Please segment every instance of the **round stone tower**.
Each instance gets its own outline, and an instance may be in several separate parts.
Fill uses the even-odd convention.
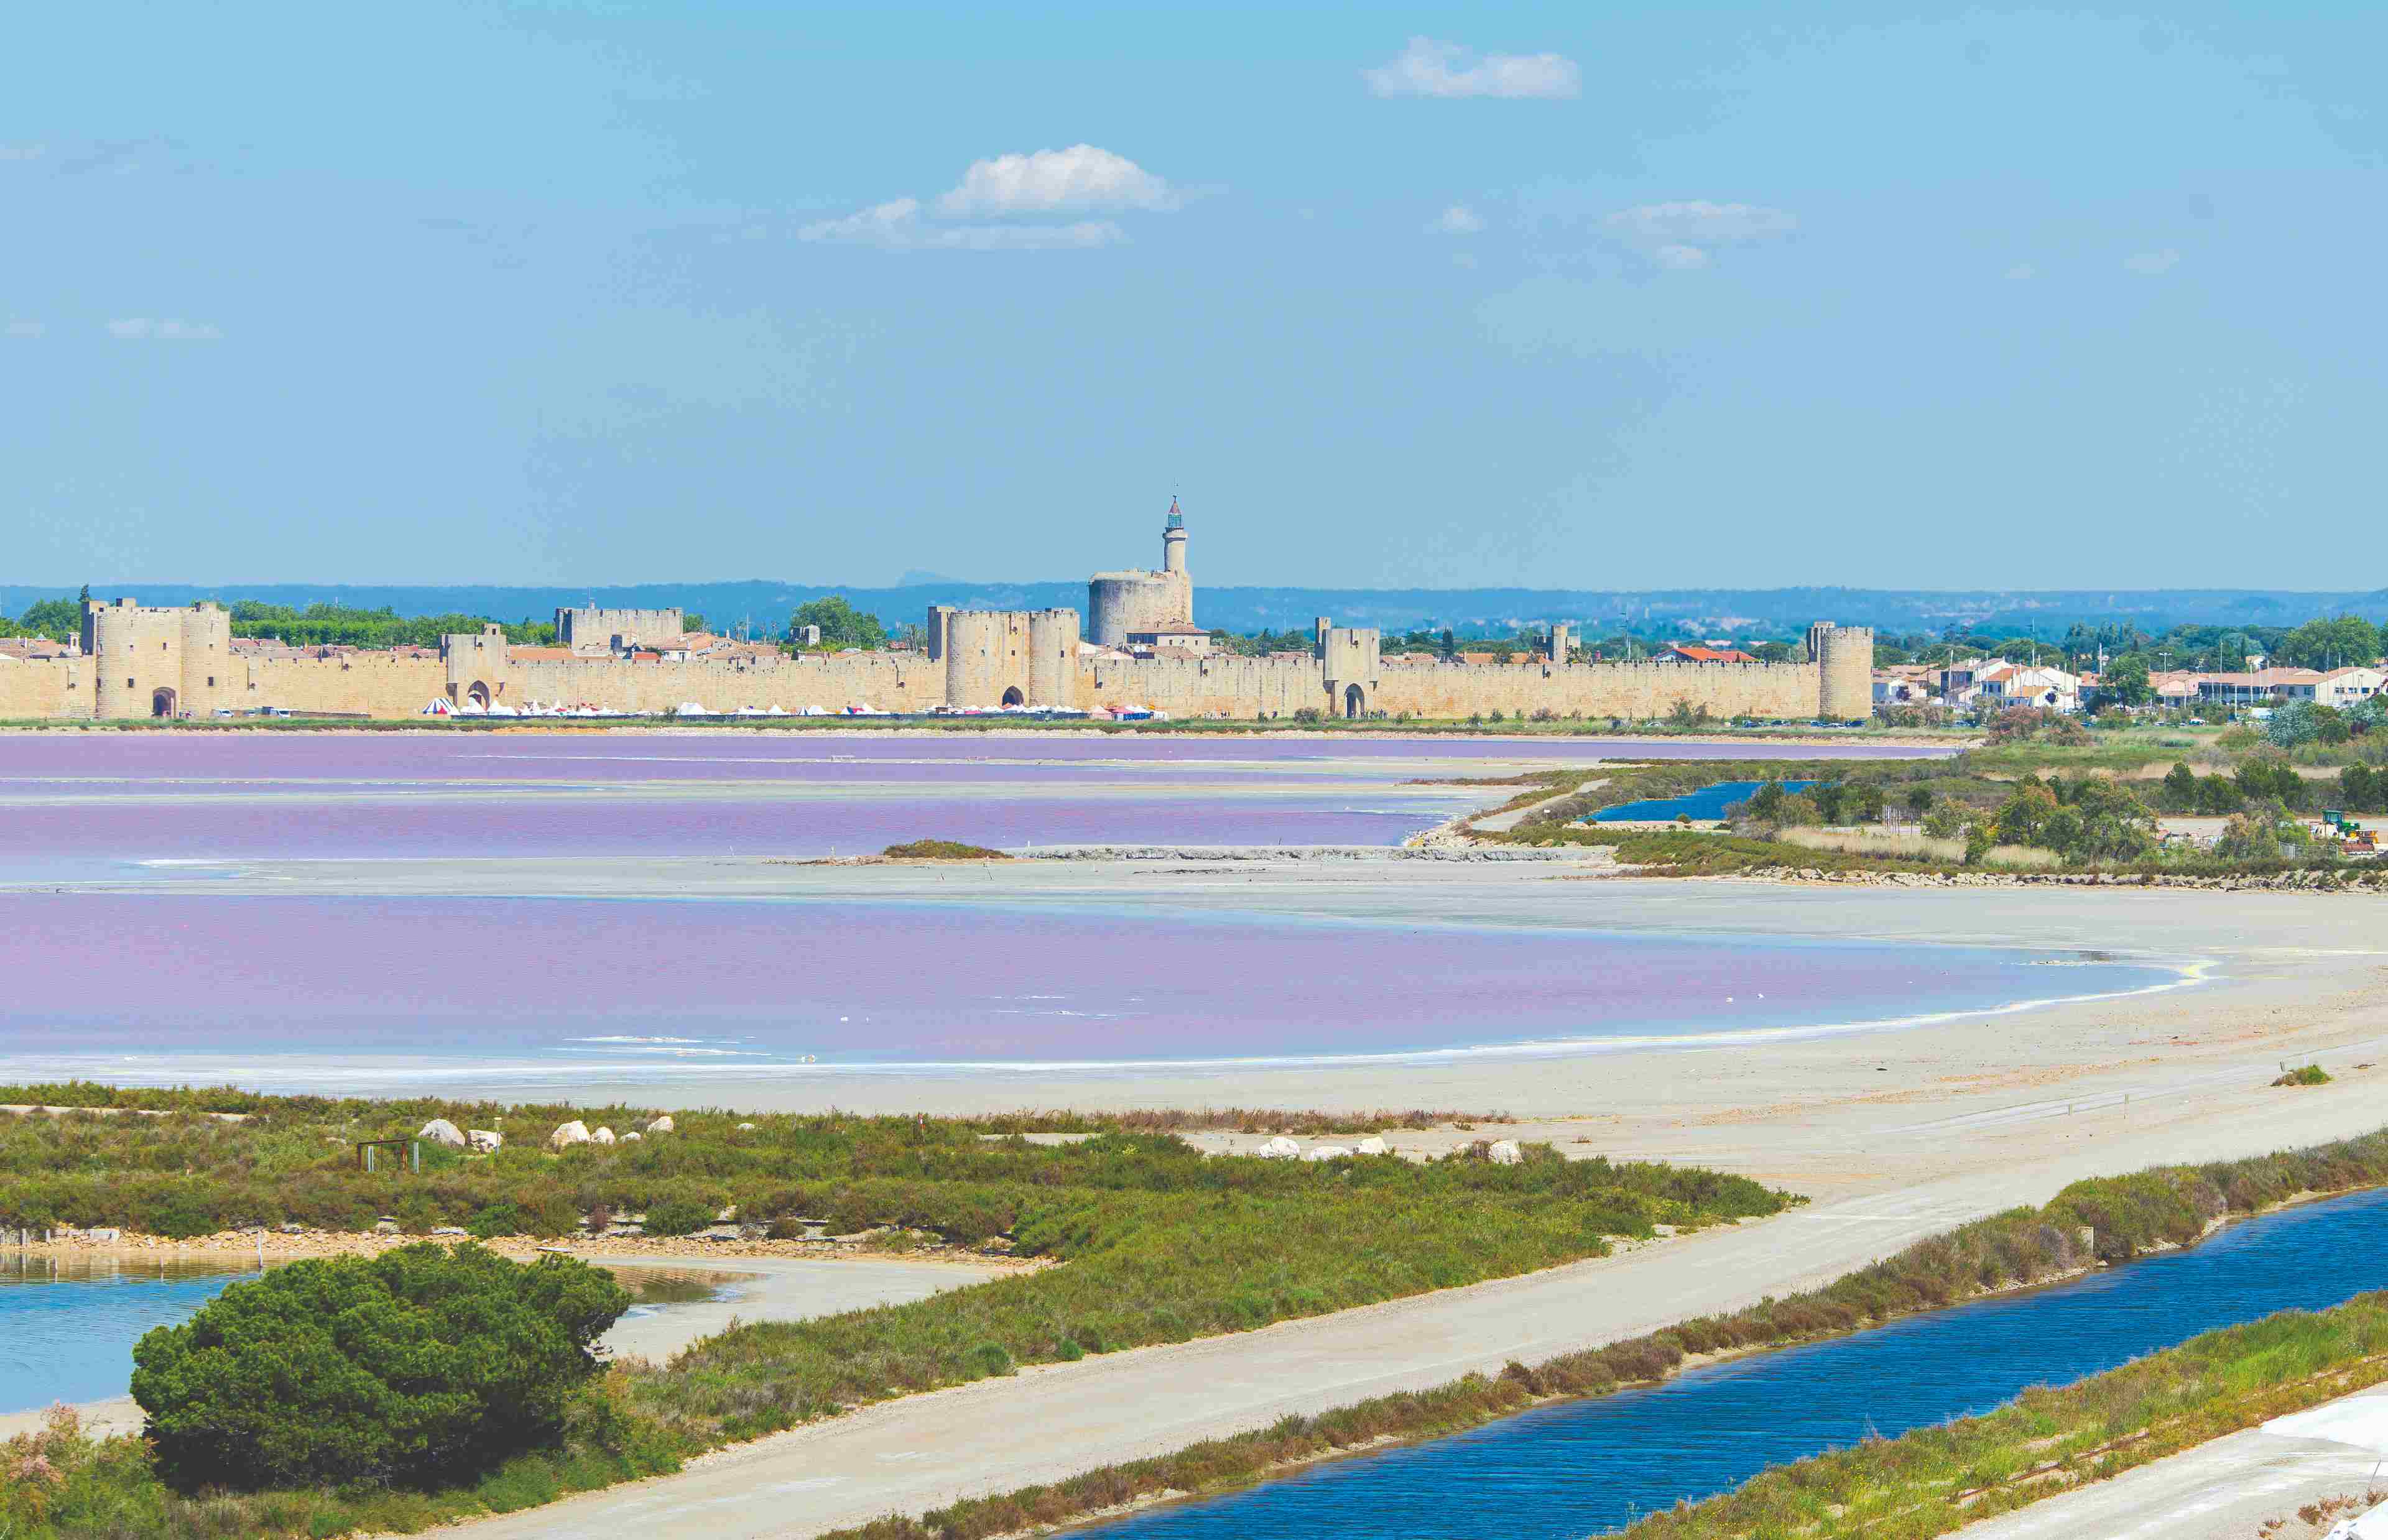
[[[1075,706],[1076,661],[1080,637],[1080,618],[1075,609],[1054,609],[1030,612],[1028,623],[1028,644],[1026,705],[1067,710]]]
[[[1873,712],[1872,680],[1874,636],[1872,628],[1818,623],[1809,633],[1810,650],[1819,670],[1819,716],[1825,721],[1854,722],[1866,720]]]
[[[1193,619],[1184,518],[1174,498],[1163,526],[1163,566],[1156,571],[1099,572],[1090,578],[1087,612],[1093,641],[1106,647],[1124,647],[1129,632],[1152,630],[1172,623],[1191,624]]]

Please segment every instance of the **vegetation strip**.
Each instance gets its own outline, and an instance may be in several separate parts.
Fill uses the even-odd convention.
[[[669,1126],[632,1109],[512,1108],[436,1102],[385,1103],[181,1092],[182,1114],[159,1118],[40,1114],[0,1120],[0,1225],[96,1222],[184,1235],[302,1218],[331,1229],[369,1230],[387,1212],[398,1229],[554,1233],[641,1213],[649,1229],[707,1228],[723,1206],[778,1233],[883,1228],[927,1243],[984,1247],[1063,1263],[896,1306],[738,1327],[700,1342],[665,1366],[630,1361],[592,1378],[557,1417],[552,1445],[486,1471],[476,1466],[366,1490],[317,1485],[212,1496],[188,1466],[177,1486],[154,1474],[138,1446],[57,1445],[77,1472],[32,1534],[127,1534],[96,1517],[137,1501],[151,1514],[129,1534],[333,1534],[355,1527],[401,1531],[654,1471],[696,1452],[895,1396],[1011,1372],[1016,1366],[1232,1332],[1604,1256],[1611,1241],[1776,1213],[1800,1200],[1735,1176],[1649,1164],[1564,1159],[1546,1145],[1494,1152],[1486,1141],[1426,1164],[1380,1154],[1307,1161],[1211,1157],[1155,1125],[1200,1118],[1034,1117],[983,1120],[675,1113]],[[502,1122],[506,1143],[485,1156],[423,1139],[423,1169],[393,1160],[364,1171],[351,1153],[363,1139],[406,1138],[434,1117],[469,1132]],[[146,1094],[73,1086],[0,1088],[7,1102],[124,1104]],[[1426,1116],[1258,1115],[1253,1126],[1386,1126]],[[549,1144],[558,1123],[639,1129],[642,1139]],[[1031,1143],[1026,1124],[1090,1135],[1075,1142]]]
[[[2324,1312],[2285,1311],[2257,1321],[2205,1333],[2118,1369],[2060,1387],[2035,1387],[1992,1413],[1858,1445],[1770,1470],[1734,1491],[1646,1518],[1620,1533],[1640,1540],[1732,1540],[1797,1532],[1818,1540],[1867,1536],[1878,1540],[1923,1540],[2050,1497],[2388,1381],[2388,1293],[2371,1293]]]
[[[1692,1357],[1785,1346],[1846,1333],[1996,1292],[2044,1282],[2153,1250],[2192,1244],[2226,1216],[2252,1214],[2298,1197],[2388,1184],[2388,1129],[2356,1140],[2233,1162],[2165,1168],[2074,1183],[2044,1207],[2014,1209],[1924,1241],[1815,1291],[1530,1367],[1512,1362],[1498,1377],[1473,1375],[1428,1391],[1376,1398],[1313,1417],[1289,1417],[1265,1430],[1200,1443],[1168,1456],[1102,1468],[1061,1483],[959,1503],[916,1518],[894,1515],[824,1540],[983,1540],[1066,1523],[1159,1499],[1216,1493],[1258,1481],[1290,1466],[1391,1441],[1432,1437],[1480,1425],[1551,1400],[1597,1395],[1665,1378]],[[2388,1296],[2372,1295],[2372,1316],[2347,1361],[2388,1348]],[[1806,1533],[1797,1520],[1778,1527],[1649,1532],[1669,1537]],[[1944,1532],[1892,1527],[1863,1532],[1888,1538]],[[1998,1469],[1980,1461],[1983,1485]],[[2317,1374],[2333,1358],[2294,1371]],[[2332,1389],[2299,1405],[2342,1394]],[[1997,1509],[1965,1510],[1967,1520]]]
[[[2200,751],[2182,738],[2139,744],[2007,743],[1930,761],[1710,760],[1609,764],[1593,780],[1586,770],[1536,772],[1536,788],[1460,823],[1473,840],[1543,848],[1608,848],[1620,862],[1654,876],[1845,877],[1878,873],[1945,877],[2014,873],[2013,880],[2154,882],[2291,875],[2344,889],[2388,890],[2388,864],[2347,860],[2334,840],[2316,836],[2294,814],[2327,807],[2363,812],[2388,809],[2388,777],[2358,760],[2343,767],[2335,786],[2304,779],[2284,750],[2251,746],[2230,773],[2198,776],[2183,756]],[[1601,811],[1632,802],[1670,799],[1739,780],[1759,785],[1716,831],[1598,824]],[[2163,847],[2157,838],[2158,812],[2229,817],[2210,849]],[[2127,782],[2114,776],[2165,763],[2175,765],[2162,781]],[[1513,828],[1485,829],[1481,819],[1524,810]],[[1878,827],[1902,814],[1909,825],[1898,829]]]

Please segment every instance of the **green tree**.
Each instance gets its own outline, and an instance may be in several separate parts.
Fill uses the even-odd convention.
[[[2193,770],[2185,763],[2177,762],[2163,780],[2163,801],[2168,810],[2178,812],[2192,812],[2197,805],[2198,779]]]
[[[2276,708],[2262,730],[2267,742],[2283,749],[2293,748],[2318,739],[2321,733],[2320,708],[2309,701],[2293,701]]]
[[[2381,655],[2383,641],[2382,629],[2356,615],[2344,614],[2310,621],[2290,632],[2280,641],[2272,659],[2280,664],[2319,669],[2370,663]]]
[[[61,598],[38,601],[29,607],[19,619],[24,635],[46,637],[55,640],[65,641],[80,635],[82,610],[81,602]]]
[[[380,1255],[300,1261],[227,1289],[184,1325],[154,1329],[135,1345],[132,1394],[146,1413],[160,1471],[181,1488],[325,1483],[417,1483],[460,1479],[555,1437],[574,1389],[598,1367],[590,1347],[631,1303],[608,1273],[553,1255],[522,1267],[468,1242],[451,1251],[424,1243]]]
[[[885,645],[884,626],[876,615],[856,610],[843,595],[834,595],[810,601],[796,610],[790,624],[790,637],[793,641],[806,626],[819,626],[822,648],[878,650]]]
[[[2146,655],[2134,652],[2113,659],[2101,675],[2101,694],[2122,705],[2134,707],[2145,704],[2153,696],[2150,679],[2151,671]]]

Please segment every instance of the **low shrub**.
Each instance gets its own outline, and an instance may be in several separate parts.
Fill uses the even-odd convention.
[[[955,840],[934,839],[922,839],[885,847],[882,853],[885,858],[914,860],[1004,860],[1011,858],[1003,851]]]
[[[682,1197],[670,1197],[650,1205],[641,1223],[647,1233],[661,1236],[676,1236],[688,1234],[716,1223],[717,1209],[701,1202]]]
[[[470,1243],[451,1250],[425,1243],[369,1257],[308,1259],[229,1287],[184,1325],[154,1329],[135,1345],[132,1394],[146,1413],[160,1472],[178,1488],[328,1483],[421,1483],[465,1479],[559,1434],[568,1396],[597,1368],[590,1344],[629,1307],[629,1296],[606,1272],[555,1256],[524,1268]]]
[[[2295,1087],[2317,1086],[2331,1083],[2333,1079],[2317,1064],[2309,1065],[2287,1071],[2269,1083],[2276,1087]]]

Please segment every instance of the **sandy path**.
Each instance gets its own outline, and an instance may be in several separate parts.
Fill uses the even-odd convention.
[[[2264,1532],[2274,1540],[2308,1540],[2330,1527],[2301,1522],[2294,1510],[2320,1500],[2359,1496],[2373,1487],[2380,1455],[2318,1439],[2284,1436],[2256,1427],[1960,1531],[1969,1540],[2246,1540]],[[2258,1525],[2281,1517],[2287,1521],[2278,1531],[2259,1532]],[[2348,1400],[2388,1395],[2376,1387]],[[2338,1516],[2346,1518],[2363,1510],[2359,1506]]]
[[[682,1474],[466,1526],[493,1539],[632,1531],[662,1538],[801,1536],[1079,1473],[1099,1465],[1168,1452],[1201,1439],[1499,1368],[1512,1357],[1531,1362],[1821,1283],[1924,1237],[2023,1201],[2041,1201],[2079,1175],[2138,1168],[2182,1152],[2175,1129],[2106,1128],[2103,1139],[2060,1149],[2021,1169],[1985,1172],[1858,1196],[1537,1274],[1228,1336],[1026,1370],[1017,1376],[888,1403],[705,1458]],[[2218,1118],[2199,1130],[2200,1153],[2220,1155],[2274,1148],[2283,1130],[2276,1113]],[[2379,1104],[2348,1102],[2297,1120],[2309,1137],[2367,1130],[2383,1120]]]
[[[657,1257],[592,1259],[612,1269],[648,1267],[743,1275],[730,1298],[656,1307],[650,1312],[625,1318],[599,1342],[617,1357],[667,1358],[697,1339],[721,1331],[733,1320],[800,1319],[883,1305],[909,1303],[948,1289],[987,1281],[1008,1270],[952,1263],[744,1257],[723,1259]]]

